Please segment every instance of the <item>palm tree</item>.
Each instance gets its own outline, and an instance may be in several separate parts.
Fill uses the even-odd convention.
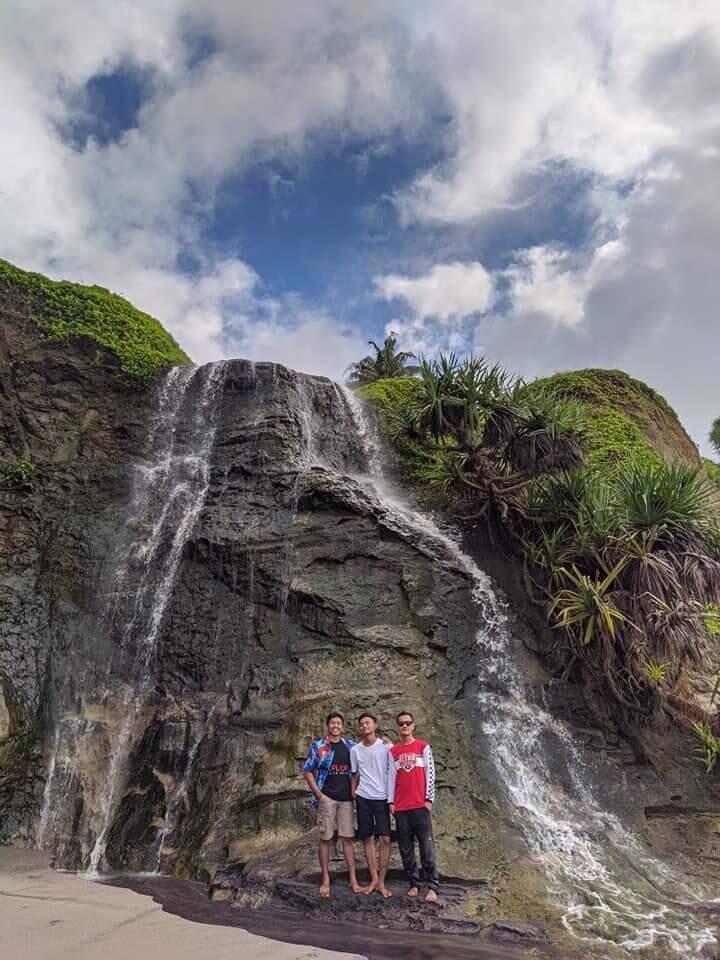
[[[381,348],[373,339],[368,341],[375,351],[375,356],[367,355],[359,361],[351,364],[346,370],[350,371],[347,383],[354,385],[362,385],[382,379],[398,377],[411,377],[416,375],[419,367],[406,365],[408,360],[414,358],[415,354],[405,351],[397,351],[397,335],[392,331],[385,339]]]

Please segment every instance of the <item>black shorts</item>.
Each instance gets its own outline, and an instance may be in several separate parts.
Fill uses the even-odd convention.
[[[391,836],[391,829],[389,809],[387,801],[367,799],[356,795],[356,803],[359,839],[364,840],[374,836]]]

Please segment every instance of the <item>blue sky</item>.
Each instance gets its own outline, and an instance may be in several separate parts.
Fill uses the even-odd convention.
[[[720,407],[714,362],[720,343],[715,255],[720,219],[720,115],[715,94],[720,77],[720,21],[714,1],[681,6],[668,0],[638,0],[631,7],[599,0],[504,5],[481,0],[352,3],[338,0],[291,6],[277,0],[258,5],[173,0],[150,6],[131,0],[94,4],[8,1],[0,10],[0,91],[6,136],[0,150],[0,254],[24,266],[115,289],[158,317],[200,363],[226,355],[270,359],[335,377],[374,340],[394,328],[406,349],[480,351],[528,377],[584,365],[621,367],[666,393],[699,444]]]
[[[449,160],[445,135],[452,118],[438,113],[418,137],[324,137],[301,157],[263,158],[218,182],[212,205],[198,218],[203,252],[219,258],[240,257],[262,278],[264,292],[275,298],[298,297],[309,304],[330,310],[339,321],[381,341],[399,306],[375,297],[372,278],[386,272],[420,272],[434,263],[440,247],[443,260],[481,261],[487,269],[501,269],[512,261],[514,250],[545,244],[559,244],[573,248],[582,247],[595,226],[585,201],[594,181],[590,175],[562,162],[550,163],[518,183],[516,204],[476,224],[427,226],[402,222],[392,198],[422,175]],[[121,142],[123,135],[139,126],[141,106],[153,93],[153,74],[131,62],[123,62],[110,72],[92,75],[78,96],[82,107],[62,133],[75,150],[82,151],[92,139],[101,146]],[[178,267],[191,278],[203,265],[192,255],[179,255]],[[199,63],[196,39],[189,38],[190,64]],[[204,56],[215,50],[207,40],[200,48]]]

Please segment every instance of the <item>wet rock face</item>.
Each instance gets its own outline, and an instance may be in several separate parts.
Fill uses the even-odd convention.
[[[67,344],[43,344],[31,320],[16,318],[7,303],[0,307],[0,476],[22,458],[35,467],[31,485],[16,490],[0,482],[0,836],[29,834],[34,795],[43,775],[42,744],[51,698],[51,677],[62,669],[62,657],[72,644],[73,624],[88,607],[120,506],[127,496],[128,464],[139,456],[146,442],[151,397],[123,385],[115,358],[87,339]]]
[[[0,492],[0,835],[43,843],[61,866],[148,870],[212,880],[226,866],[262,902],[284,877],[311,885],[317,870],[314,818],[300,770],[311,739],[324,733],[326,712],[339,708],[352,728],[359,713],[368,709],[390,730],[397,711],[409,708],[434,749],[439,777],[434,823],[441,872],[466,891],[457,919],[465,924],[498,922],[498,937],[530,937],[526,920],[558,936],[558,910],[548,902],[548,887],[522,836],[523,804],[510,805],[495,760],[505,741],[484,737],[489,688],[500,682],[478,666],[489,653],[476,639],[489,622],[473,594],[477,585],[456,554],[429,540],[368,483],[366,456],[347,398],[333,383],[271,365],[236,361],[169,376],[151,398],[128,390],[118,379],[114,361],[83,342],[53,347],[38,345],[20,326],[0,340],[0,454],[5,464],[25,456],[38,468],[30,488]],[[581,692],[561,688],[557,705],[538,664],[525,652],[528,705],[543,701],[589,739],[582,754],[598,758],[591,775],[606,804],[671,858],[706,848],[716,858],[714,801],[696,769],[640,770],[621,742],[587,727]],[[563,764],[548,755],[546,782],[561,788]]]
[[[496,786],[473,730],[477,614],[467,574],[448,559],[433,557],[411,529],[402,529],[354,476],[366,470],[365,455],[345,397],[330,381],[295,374],[273,364],[226,363],[214,408],[206,487],[178,559],[150,652],[145,651],[158,585],[144,583],[141,558],[153,516],[131,518],[133,463],[145,463],[157,424],[158,398],[139,397],[122,386],[111,358],[97,355],[96,345],[38,346],[28,331],[4,346],[3,457],[26,456],[38,465],[33,488],[1,495],[7,542],[3,587],[12,601],[12,614],[3,618],[0,729],[5,741],[18,715],[35,739],[22,748],[31,759],[28,778],[7,788],[25,815],[5,816],[6,834],[44,843],[60,865],[86,867],[105,827],[100,866],[212,876],[219,864],[242,862],[248,877],[306,876],[316,872],[314,821],[300,767],[311,739],[322,734],[328,709],[341,709],[350,721],[367,708],[388,728],[399,709],[411,709],[434,746],[440,771],[436,832],[444,871],[482,881],[504,858],[515,859],[522,846],[495,813]],[[189,387],[171,434],[186,447],[201,400],[199,383]],[[175,541],[159,538],[154,565],[164,564]],[[113,761],[123,759],[113,782]],[[139,684],[138,663],[148,667]]]
[[[344,396],[327,380],[300,376],[274,365],[233,362],[227,365],[212,459],[210,484],[197,526],[187,545],[157,648],[159,702],[145,753],[119,806],[116,822],[134,824],[111,838],[106,855],[109,865],[154,868],[158,846],[148,845],[138,810],[144,808],[144,824],[164,824],[180,793],[185,793],[160,857],[161,869],[191,874],[231,861],[246,863],[248,872],[264,876],[316,872],[313,821],[299,769],[311,739],[324,733],[324,717],[330,708],[343,710],[352,728],[359,712],[369,709],[391,730],[395,713],[404,708],[415,711],[421,732],[432,740],[442,769],[436,824],[446,871],[471,878],[488,872],[505,828],[490,825],[486,811],[494,790],[484,777],[466,722],[471,709],[477,621],[467,574],[450,564],[436,561],[414,543],[412,531],[398,531],[352,475],[365,470],[364,455]],[[164,788],[161,796],[143,779],[149,768]],[[196,749],[195,771],[188,772],[188,756]]]

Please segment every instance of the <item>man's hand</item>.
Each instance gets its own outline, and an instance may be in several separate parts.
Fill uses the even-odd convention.
[[[394,818],[395,814],[395,809],[394,804],[390,803],[389,806],[389,811],[390,813]]]
[[[431,801],[427,800],[426,800],[424,804],[425,809],[429,811],[430,812],[432,812],[433,805]]]

